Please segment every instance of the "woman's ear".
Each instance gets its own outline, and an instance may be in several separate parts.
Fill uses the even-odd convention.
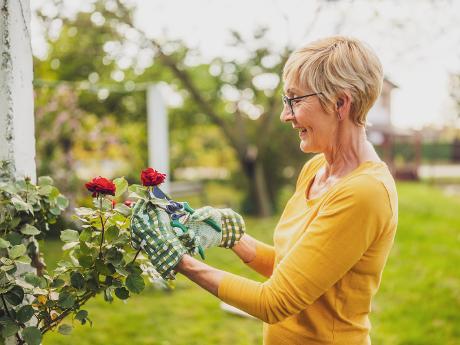
[[[352,100],[351,95],[348,91],[344,91],[338,98],[336,104],[336,110],[337,116],[339,120],[340,121],[348,117],[349,117],[351,106]]]

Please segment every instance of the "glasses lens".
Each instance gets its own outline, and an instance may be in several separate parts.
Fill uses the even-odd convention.
[[[282,99],[284,106],[288,106],[291,113],[291,115],[295,116],[294,115],[294,112],[292,103],[291,98],[290,100],[287,96],[283,95],[282,98]]]

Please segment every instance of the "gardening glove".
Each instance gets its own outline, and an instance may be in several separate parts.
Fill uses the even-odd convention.
[[[183,222],[188,229],[190,236],[193,236],[198,239],[198,243],[204,248],[209,248],[215,246],[231,248],[240,240],[245,231],[245,224],[241,215],[229,208],[221,209],[214,208],[209,206],[205,206],[196,210],[191,214]],[[209,224],[209,220],[211,220],[216,224],[220,225],[221,231],[216,231],[215,227],[214,227]]]
[[[142,248],[146,253],[157,272],[166,280],[170,280],[175,278],[175,274],[174,269],[180,261],[187,251],[181,241],[176,235],[170,224],[169,214],[150,200],[144,200],[140,199],[136,204],[133,210],[131,221],[132,246],[136,249]],[[187,244],[187,233],[186,237],[182,236],[182,240]],[[189,244],[192,249],[198,246]],[[188,239],[188,241],[193,241],[193,239]]]

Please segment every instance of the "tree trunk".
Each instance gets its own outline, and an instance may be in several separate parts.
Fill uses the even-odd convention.
[[[248,180],[248,195],[247,193],[248,203],[247,208],[249,212],[260,217],[267,217],[273,215],[273,206],[269,196],[267,183],[262,163],[260,159],[247,158],[241,161],[242,168]]]

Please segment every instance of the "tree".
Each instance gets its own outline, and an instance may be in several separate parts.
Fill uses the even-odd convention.
[[[281,167],[287,163],[299,162],[299,154],[295,154],[298,150],[294,133],[279,123],[278,116],[282,108],[280,75],[285,62],[291,51],[286,47],[281,54],[268,48],[270,44],[265,41],[266,29],[263,28],[254,33],[252,45],[244,41],[238,33],[234,32],[234,45],[247,51],[247,58],[243,61],[228,61],[222,58],[215,59],[210,64],[188,67],[184,62],[188,54],[193,54],[192,50],[170,54],[165,52],[165,45],[155,40],[148,40],[156,50],[156,58],[174,74],[200,111],[207,116],[212,123],[219,127],[228,143],[232,148],[246,180],[244,187],[248,192],[245,211],[262,216],[268,216],[273,212],[276,196],[282,184],[283,177]],[[272,140],[275,132],[277,140]],[[296,146],[296,151],[291,150]]]
[[[174,124],[171,137],[183,137],[175,144],[181,148],[174,162],[183,162],[189,151],[191,127],[211,128],[216,125],[225,140],[219,141],[207,141],[209,145],[202,149],[214,150],[216,157],[229,146],[234,154],[225,156],[230,160],[235,160],[240,168],[233,179],[236,186],[246,191],[245,211],[265,217],[273,212],[279,190],[304,160],[298,149],[298,139],[290,127],[280,123],[278,116],[282,108],[280,75],[284,64],[291,50],[287,47],[280,52],[270,48],[265,28],[258,29],[249,40],[243,38],[237,32],[233,33],[234,45],[247,53],[243,61],[233,61],[223,58],[192,65],[187,62],[191,56],[199,57],[199,52],[187,47],[183,42],[148,38],[134,26],[131,13],[132,9],[121,1],[115,1],[116,6],[108,8],[104,1],[95,1],[93,12],[81,12],[72,18],[41,16],[44,26],[50,28],[57,21],[62,24],[58,35],[48,37],[50,48],[45,60],[36,60],[36,74],[38,78],[70,81],[79,85],[77,106],[86,112],[93,113],[102,118],[110,114],[121,124],[120,129],[129,124],[144,122],[145,102],[143,93],[124,93],[126,86],[161,80],[167,82],[183,96],[183,106],[171,111],[171,119]],[[125,46],[151,56],[154,63],[140,68],[134,57],[129,65],[121,69],[118,62],[122,59]],[[113,89],[113,76],[122,71],[125,84]],[[145,147],[135,147],[135,152],[145,152]],[[55,0],[57,7],[63,2]],[[146,161],[146,154],[141,157]]]

